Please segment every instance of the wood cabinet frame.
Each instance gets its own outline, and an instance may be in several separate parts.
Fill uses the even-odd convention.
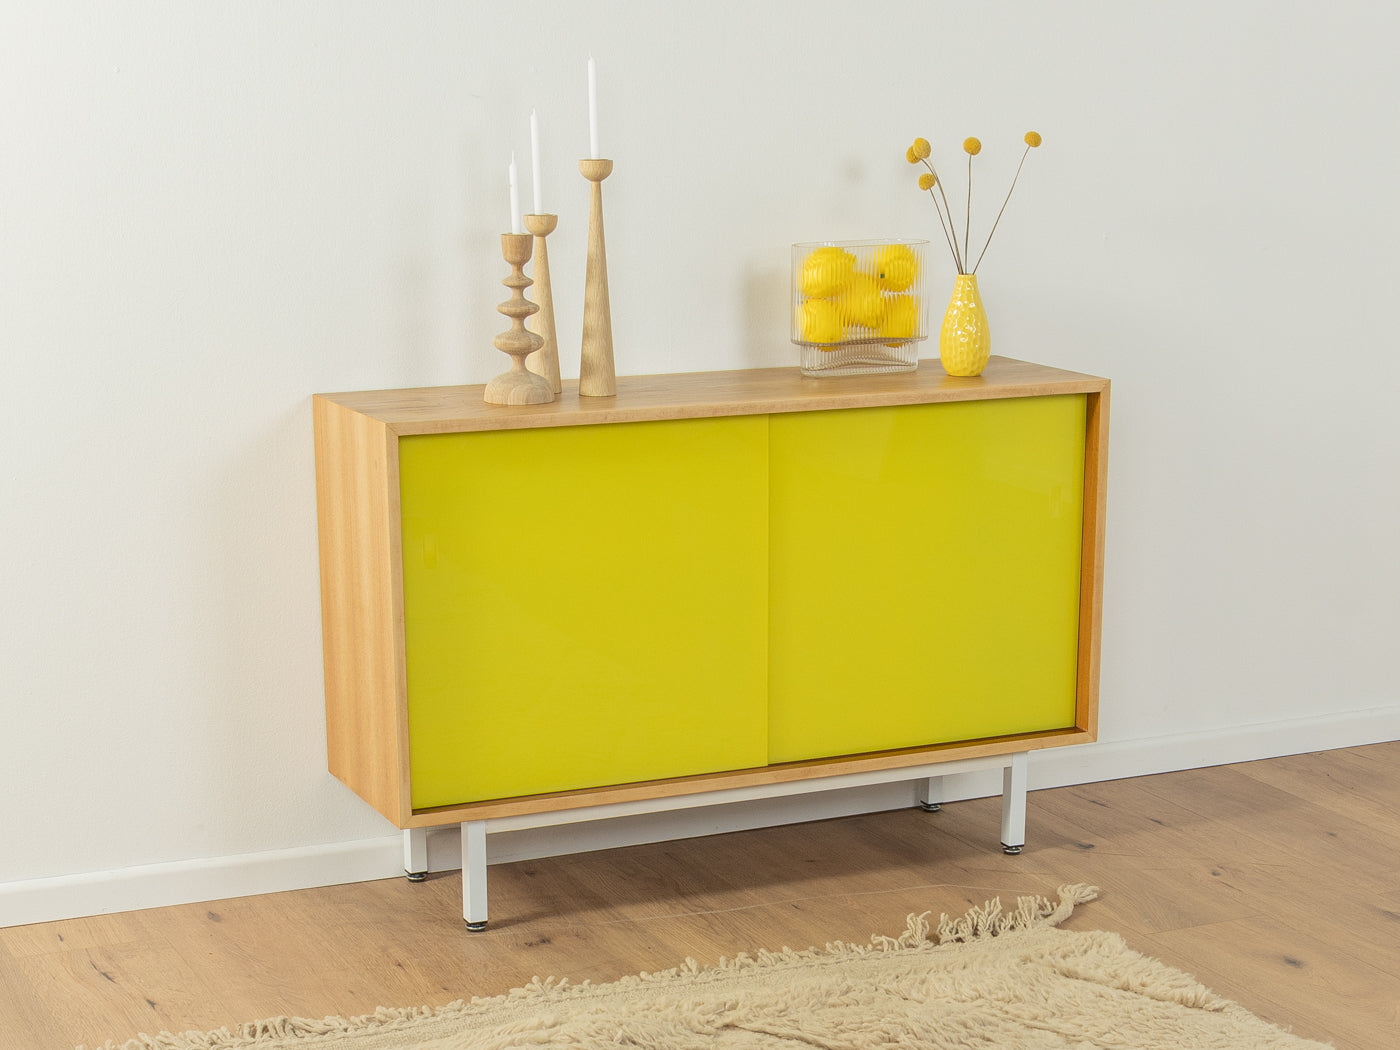
[[[1109,380],[995,356],[981,377],[950,377],[933,361],[910,373],[812,380],[789,368],[619,378],[616,396],[580,398],[575,381],[551,404],[528,406],[485,405],[481,385],[315,395],[313,399],[329,769],[396,826],[406,829],[534,816],[653,800],[772,788],[785,794],[801,781],[867,775],[896,780],[899,770],[910,770],[910,780],[930,764],[1020,753],[1096,739],[1109,406]],[[1086,404],[1076,703],[1073,728],[791,763],[741,770],[423,809],[411,805],[397,441],[404,436],[921,404],[1081,394]]]

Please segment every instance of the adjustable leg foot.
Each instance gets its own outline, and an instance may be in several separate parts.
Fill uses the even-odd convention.
[[[428,873],[427,828],[410,828],[403,831],[405,877],[411,882],[420,882],[425,881]]]
[[[487,927],[488,923],[486,921],[474,922],[469,921],[465,923],[467,931],[476,932],[484,931]]]
[[[941,811],[942,791],[942,777],[929,777],[916,782],[917,799],[919,807],[925,812],[933,813]]]
[[[1011,855],[1018,855],[1022,853],[1023,849],[1023,845],[1007,845],[1003,843],[1002,846],[1004,854]]]

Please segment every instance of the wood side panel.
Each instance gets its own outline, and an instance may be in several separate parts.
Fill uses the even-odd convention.
[[[384,421],[401,435],[561,426],[751,414],[761,414],[1097,392],[1107,383],[1099,378],[994,355],[981,377],[949,377],[936,361],[924,361],[915,372],[819,379],[802,376],[797,368],[776,368],[650,376],[618,377],[615,397],[579,397],[577,381],[566,382],[558,400],[545,405],[505,406],[484,404],[481,385],[325,394],[321,396]]]
[[[406,704],[402,675],[402,618],[398,579],[396,460],[396,440],[383,423],[318,396],[313,401],[328,755],[329,770],[391,821],[401,825],[406,815],[407,767],[402,758]]]
[[[1095,740],[1097,736],[1106,502],[1110,394],[1110,385],[1105,380],[1102,390],[1087,396],[1084,488],[1083,495],[1083,537],[1081,549],[1080,636],[1078,659],[1078,684],[1076,706],[1076,724]]]

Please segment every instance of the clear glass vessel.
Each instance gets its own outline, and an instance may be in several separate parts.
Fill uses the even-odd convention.
[[[926,240],[874,240],[795,243],[792,247],[792,301],[791,340],[799,347],[802,374],[820,377],[910,371],[918,366],[918,344],[927,337],[927,303],[923,283]]]

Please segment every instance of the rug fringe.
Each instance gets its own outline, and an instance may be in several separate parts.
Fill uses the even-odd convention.
[[[745,953],[706,966],[689,957],[677,968],[626,976],[599,987],[586,980],[575,984],[564,978],[534,976],[527,984],[500,996],[456,1001],[440,1007],[378,1008],[371,1014],[352,1017],[296,1018],[283,1016],[205,1032],[143,1034],[124,1042],[108,1041],[95,1050],[256,1050],[277,1040],[334,1036],[381,1031],[406,1026],[423,1019],[473,1013],[503,1003],[550,997],[584,995],[598,988],[690,978],[721,977],[742,971],[794,963],[879,955],[911,950],[931,950],[945,944],[979,941],[1018,931],[1057,926],[1071,915],[1076,905],[1096,899],[1099,888],[1082,884],[1060,885],[1056,902],[1039,895],[1018,897],[1015,909],[1006,912],[997,897],[955,919],[941,914],[935,936],[928,912],[908,915],[906,930],[895,938],[874,934],[866,945],[834,941],[821,948],[762,950],[752,955]]]
[[[996,897],[980,907],[974,907],[957,920],[941,915],[938,928],[938,944],[963,943],[1001,935],[1012,931],[1058,925],[1071,915],[1076,905],[1090,901],[1097,897],[1099,888],[1083,884],[1067,884],[1058,888],[1059,899],[1055,903],[1040,895],[1018,897],[1016,908],[1010,912],[1004,911],[1000,899]]]

